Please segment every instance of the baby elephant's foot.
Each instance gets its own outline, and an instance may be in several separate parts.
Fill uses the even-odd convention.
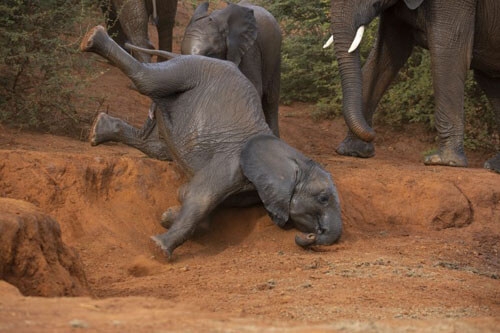
[[[80,50],[84,52],[86,52],[90,51],[101,41],[107,37],[107,33],[105,28],[101,26],[95,26],[87,32],[83,38],[81,43],[80,46]]]
[[[425,165],[438,165],[458,167],[467,167],[468,163],[464,153],[450,149],[441,150],[437,153],[426,156],[424,162]]]
[[[498,153],[498,154],[485,162],[484,167],[484,168],[500,173],[500,153]]]
[[[101,112],[96,118],[92,124],[91,131],[89,136],[89,140],[92,146],[96,146],[107,141],[111,141],[116,133],[119,129],[116,123],[114,118],[106,114]]]
[[[171,244],[172,242],[170,241],[167,233],[162,233],[164,234],[154,235],[156,236],[151,236],[151,238],[167,255],[169,260],[172,259],[172,255],[174,248],[175,247]]]
[[[162,214],[160,222],[161,226],[166,229],[169,229],[172,225],[177,217],[180,210],[180,206],[174,206],[176,207],[171,207],[169,208]]]
[[[335,151],[340,155],[357,157],[364,158],[369,158],[375,156],[375,151],[373,143],[364,141],[360,139],[355,137],[347,136],[340,144]]]

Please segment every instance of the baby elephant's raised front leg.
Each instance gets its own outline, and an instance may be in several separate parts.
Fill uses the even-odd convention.
[[[242,187],[244,183],[244,178],[239,167],[239,159],[235,157],[213,159],[206,167],[196,173],[193,178],[186,186],[184,190],[184,199],[178,214],[171,212],[172,216],[174,220],[168,232],[151,237],[167,254],[171,258],[173,251],[191,237],[197,228],[206,221],[212,211],[223,201],[230,195],[239,191]]]
[[[175,206],[169,208],[163,213],[161,217],[160,224],[163,228],[167,229],[171,228],[180,211],[181,206]],[[198,224],[193,234],[195,237],[200,236],[205,234],[209,231],[210,225],[210,216],[208,216]]]

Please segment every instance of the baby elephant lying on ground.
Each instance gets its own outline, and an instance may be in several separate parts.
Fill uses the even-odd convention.
[[[231,62],[200,56],[176,56],[170,61],[159,63],[140,63],[117,45],[107,34],[103,27],[97,26],[87,33],[81,44],[81,50],[97,53],[114,63],[130,78],[141,93],[150,97],[157,106],[156,117],[160,132],[170,149],[172,155],[189,177],[189,181],[179,190],[180,207],[168,210],[163,217],[163,224],[169,227],[168,232],[153,237],[157,244],[171,257],[173,250],[184,242],[198,229],[206,225],[212,211],[221,204],[243,206],[257,203],[260,198],[273,221],[282,228],[293,227],[310,234],[306,238],[296,237],[296,243],[301,246],[334,244],[341,236],[342,224],[338,194],[329,174],[318,164],[300,153],[273,135],[264,118],[259,95],[248,79]]]

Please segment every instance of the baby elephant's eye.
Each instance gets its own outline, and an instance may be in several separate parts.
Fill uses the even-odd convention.
[[[325,204],[329,201],[330,197],[328,194],[320,194],[318,198],[318,201],[323,204]]]

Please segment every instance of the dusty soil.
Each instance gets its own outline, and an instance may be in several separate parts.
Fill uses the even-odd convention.
[[[66,332],[80,327],[98,331],[140,332],[161,331],[294,331],[298,332],[329,331],[385,331],[472,332],[499,331],[500,317],[500,175],[479,168],[489,154],[467,152],[472,168],[423,167],[421,154],[433,147],[433,136],[413,125],[398,133],[386,128],[377,128],[376,157],[367,160],[337,156],[333,150],[346,133],[343,120],[314,122],[309,117],[309,105],[297,104],[280,108],[281,133],[284,140],[323,164],[331,173],[340,193],[345,232],[337,245],[305,251],[294,244],[295,231],[284,231],[274,226],[261,206],[244,209],[225,209],[217,212],[211,231],[206,235],[189,241],[175,251],[175,260],[169,262],[148,237],[163,231],[157,221],[166,208],[177,204],[176,192],[183,179],[173,163],[152,160],[137,151],[119,144],[107,144],[92,148],[88,143],[65,137],[5,129],[0,130],[0,196],[30,202],[59,222],[63,241],[79,253],[92,297],[45,298],[24,296],[10,284],[0,281],[0,331]],[[129,82],[117,69],[100,61],[101,72],[87,93],[107,95],[100,108],[140,126],[147,113],[148,99],[127,88]]]
[[[332,150],[345,131],[341,121],[311,122],[305,105],[281,108],[283,138],[320,162],[331,172],[340,192],[345,228],[341,243],[330,247],[306,252],[293,244],[294,231],[283,231],[273,225],[262,207],[218,211],[211,233],[180,246],[172,263],[150,241],[149,236],[161,232],[158,219],[164,209],[176,204],[176,190],[183,181],[174,164],[147,159],[139,152],[118,144],[90,147],[87,143],[63,137],[5,130],[0,134],[0,196],[24,200],[33,203],[60,223],[63,240],[80,254],[93,298],[50,299],[3,295],[0,300],[0,330],[47,330],[66,331],[72,325],[123,331],[149,331],[153,329],[258,331],[273,327],[308,330],[313,324],[319,330],[406,330],[412,327],[428,331],[496,330],[500,311],[499,252],[500,228],[500,176],[482,169],[425,168],[414,155],[427,149],[427,144],[385,131],[377,146],[379,152],[375,158],[363,160],[338,156]],[[110,104],[110,111],[117,115],[128,110],[131,120],[133,109],[116,109]],[[118,73],[111,69],[106,73],[116,79]],[[148,101],[143,100],[141,107],[146,110]]]
[[[88,287],[81,261],[76,253],[62,242],[60,228],[58,223],[31,204],[20,200],[0,198],[0,278],[16,286],[26,295],[53,296],[78,296],[88,294]]]

